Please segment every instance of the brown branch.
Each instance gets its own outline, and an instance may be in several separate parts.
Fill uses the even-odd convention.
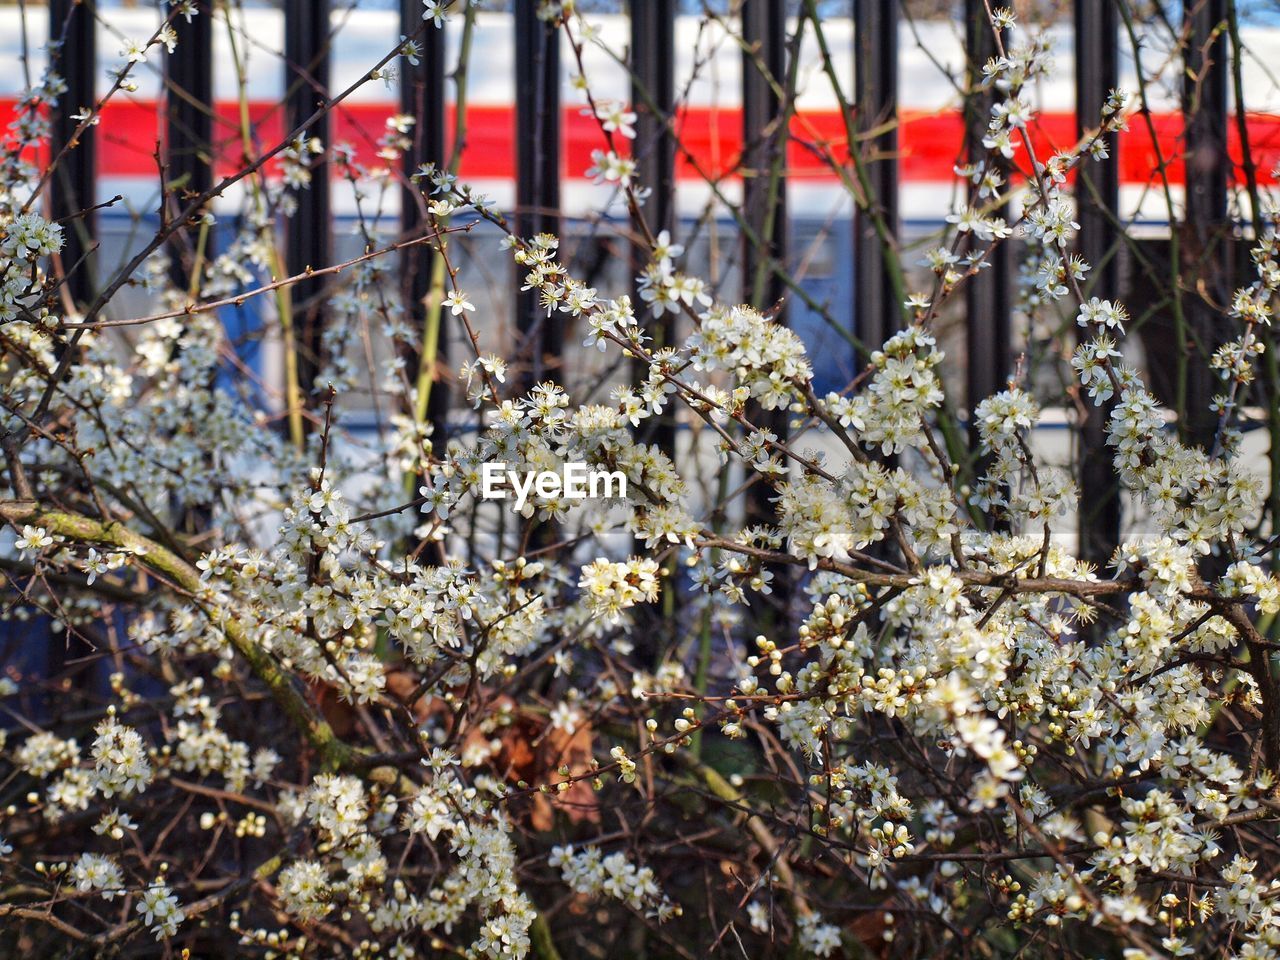
[[[198,599],[210,594],[198,570],[163,546],[134,532],[119,522],[103,522],[65,511],[44,510],[30,502],[0,501],[0,518],[12,525],[29,524],[41,527],[53,534],[78,542],[108,546],[132,552],[149,569],[168,578]],[[283,670],[268,653],[253,640],[244,625],[223,609],[219,617],[205,611],[257,678],[266,685],[273,698],[320,756],[323,763],[329,768],[360,769],[366,766],[364,752],[339,738],[325,719],[315,711],[294,683],[292,675]]]

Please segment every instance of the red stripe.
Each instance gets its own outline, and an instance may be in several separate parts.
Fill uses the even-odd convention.
[[[101,176],[155,176],[160,111],[156,102],[118,100],[103,110],[99,159]],[[715,177],[731,176],[741,148],[741,117],[738,108],[687,108],[679,118],[680,136],[688,155],[681,154],[676,175],[682,180],[699,180],[703,174]],[[950,181],[962,141],[962,122],[959,112],[931,113],[904,113],[900,135],[900,170],[903,183]],[[1171,182],[1180,183],[1183,176],[1180,114],[1160,114],[1153,117],[1155,144],[1141,118],[1132,118],[1129,131],[1121,135],[1120,160],[1122,182],[1130,185],[1159,184],[1159,158],[1165,161]],[[468,109],[467,137],[460,176],[466,179],[512,179],[514,175],[514,108],[507,106],[473,106]],[[799,181],[834,182],[830,161],[848,161],[842,116],[836,111],[806,111],[794,119],[788,155],[788,176]],[[391,103],[354,103],[341,106],[335,113],[334,140],[350,142],[362,162],[377,165],[374,143],[383,134],[385,118],[395,109]],[[580,179],[591,162],[591,151],[606,145],[595,121],[573,106],[564,110],[564,176]],[[1246,121],[1260,183],[1273,184],[1272,170],[1280,161],[1280,115],[1251,114]],[[237,103],[223,102],[217,108],[218,172],[231,173],[243,160]],[[1044,113],[1038,119],[1037,153],[1042,161],[1051,149],[1067,149],[1074,141],[1074,116],[1068,112]],[[262,101],[248,107],[256,150],[274,145],[284,133],[280,108]],[[1233,119],[1228,129],[1228,151],[1243,182],[1238,129]],[[0,98],[0,122],[7,124],[14,114],[15,101]]]

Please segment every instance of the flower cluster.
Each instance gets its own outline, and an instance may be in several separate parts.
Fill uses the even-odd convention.
[[[2,227],[4,233],[0,237],[0,261],[4,268],[0,281],[0,323],[7,323],[21,316],[42,326],[51,321],[47,308],[37,306],[37,302],[47,280],[40,269],[41,259],[60,250],[63,244],[63,228],[35,213],[28,213],[15,217]]]
[[[665,920],[679,913],[679,908],[668,900],[658,886],[652,869],[646,866],[639,867],[627,860],[623,853],[616,852],[605,855],[599,847],[589,846],[577,851],[571,846],[554,847],[548,859],[549,866],[560,870],[563,881],[577,893],[590,897],[611,897],[622,901],[635,911],[650,911],[658,920]]]
[[[579,586],[586,592],[593,614],[618,622],[622,611],[642,601],[651,602],[657,599],[659,590],[658,563],[649,559],[633,559],[623,562],[612,562],[605,559],[599,559],[583,567]]]

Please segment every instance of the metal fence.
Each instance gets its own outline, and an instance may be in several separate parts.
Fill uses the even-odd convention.
[[[851,111],[859,138],[852,158],[870,199],[854,215],[852,261],[843,267],[855,277],[854,331],[859,342],[873,347],[904,322],[904,309],[884,257],[899,239],[896,69],[899,7],[895,0],[853,0],[857,47]],[[1231,244],[1223,241],[1228,197],[1226,36],[1222,28],[1229,0],[1203,0],[1183,4],[1189,56],[1185,119],[1187,222],[1183,256],[1197,279],[1217,289],[1230,274]],[[549,25],[537,16],[538,0],[514,0],[517,188],[516,225],[522,235],[556,230],[560,222],[559,45]],[[60,158],[51,187],[53,214],[72,223],[63,262],[70,266],[88,257],[94,232],[95,127],[83,132],[75,149],[69,149],[78,106],[93,102],[97,66],[92,0],[50,0],[50,36],[61,40],[60,64],[69,89],[54,112],[51,156]],[[631,63],[639,134],[635,150],[642,182],[655,192],[646,213],[654,230],[672,226],[677,152],[667,118],[675,105],[672,46],[676,4],[671,0],[631,0]],[[178,21],[181,45],[165,65],[167,177],[185,196],[206,192],[214,182],[210,104],[213,100],[212,32],[207,14]],[[786,106],[760,64],[776,79],[788,70],[787,4],[782,0],[743,0],[738,11],[746,43],[742,76],[743,164],[748,173],[768,169],[787,146]],[[1011,371],[1012,266],[1005,250],[967,283],[968,398],[979,398],[1003,387]],[[321,113],[311,132],[324,138],[329,90],[330,0],[284,0],[288,130]],[[445,163],[446,130],[444,45],[439,30],[422,30],[421,0],[400,0],[401,32],[424,41],[419,65],[403,65],[402,109],[416,118],[413,148],[403,157],[406,175],[425,162]],[[765,310],[786,299],[787,190],[764,190],[765,177],[745,178],[742,296]],[[1080,126],[1088,125],[1117,81],[1117,1],[1076,0],[1076,88]],[[1102,441],[1101,415],[1094,410],[1082,427],[1082,550],[1090,559],[1105,560],[1119,537],[1120,517],[1113,475]],[[1110,159],[1090,165],[1080,199],[1080,251],[1095,266],[1098,289],[1115,289],[1122,228],[1114,216],[1119,180],[1117,150]],[[297,208],[284,227],[287,270],[295,274],[330,260],[333,236],[326,176],[317,175],[314,189],[299,193]],[[512,279],[523,349],[532,357],[529,380],[556,376],[564,333]],[[314,365],[325,320],[320,280],[311,278],[292,290],[303,357]],[[432,267],[432,253],[420,245],[403,253],[403,289],[412,320],[421,324]],[[964,0],[971,75],[994,53],[986,0]],[[968,143],[976,150],[989,117],[987,95],[974,94],[965,111]],[[402,230],[421,232],[425,212],[419,196],[405,185]],[[1190,306],[1192,330],[1212,341],[1215,316],[1201,300]],[[96,296],[92,271],[76,270],[68,291],[81,304]],[[1188,411],[1207,411],[1211,384],[1204,376],[1189,383]],[[433,418],[442,423],[448,395],[441,388],[432,392]],[[191,244],[174,245],[177,277]],[[669,444],[672,423],[666,422],[654,434]],[[674,331],[658,329],[658,340],[670,340]]]

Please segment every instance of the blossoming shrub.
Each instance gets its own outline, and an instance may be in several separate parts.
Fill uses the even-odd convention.
[[[1046,68],[1046,46],[1033,38],[990,63],[988,81],[1001,92],[987,144],[997,154],[1023,141],[1035,163],[1016,224],[982,212],[1007,187],[991,167],[969,169],[975,196],[954,222],[986,251],[1016,229],[1031,243],[1039,296],[1077,316],[1084,333],[1072,364],[1090,403],[1110,402],[1106,435],[1121,482],[1150,507],[1155,534],[1123,544],[1105,570],[1067,554],[1049,527],[1076,497],[1069,473],[1035,462],[1028,442],[1040,405],[1021,383],[978,404],[974,452],[945,443],[946,395],[930,320],[966,277],[952,246],[930,253],[935,289],[910,296],[915,321],[884,344],[851,390],[818,397],[799,337],[752,308],[713,300],[705,283],[681,273],[671,237],[655,236],[640,304],[586,287],[561,261],[556,237],[508,237],[506,245],[547,311],[578,319],[589,345],[642,364],[643,376],[601,403],[549,382],[517,389],[504,356],[478,354],[461,368],[474,430],[433,438],[402,360],[386,362],[386,389],[405,413],[377,444],[345,442],[331,396],[352,382],[338,324],[307,441],[297,446],[217,383],[225,335],[208,303],[258,281],[250,265],[268,263],[272,215],[306,177],[262,181],[244,231],[199,274],[199,300],[166,288],[159,312],[117,337],[102,302],[77,315],[62,310],[50,264],[64,231],[34,211],[22,148],[43,129],[33,112],[4,156],[0,217],[4,556],[10,624],[26,647],[78,639],[105,684],[9,669],[0,771],[0,942],[13,955],[468,957],[1002,955],[1275,957],[1280,940],[1275,859],[1280,699],[1272,626],[1280,594],[1258,518],[1262,489],[1241,464],[1234,414],[1280,283],[1280,243],[1272,225],[1255,241],[1256,278],[1231,305],[1237,336],[1217,353],[1226,385],[1213,449],[1184,445],[1117,346],[1126,314],[1117,303],[1083,295],[1066,176],[1125,121],[1121,94],[1078,149],[1036,161],[1026,84]],[[771,491],[773,514],[752,527],[727,524],[726,502],[699,503],[689,469],[636,429],[676,408],[714,439],[723,463]],[[572,462],[626,474],[627,495],[600,502],[532,494],[521,515],[477,506],[486,462],[539,471]],[[389,258],[349,264],[334,314],[381,320],[392,339],[416,339],[379,283]],[[447,259],[451,217],[467,212],[505,228],[500,215],[447,171],[425,169],[437,250]],[[612,148],[596,165],[639,208],[633,166]],[[647,324],[668,309],[689,319],[685,340],[655,348]],[[444,303],[467,329],[482,321],[448,265]],[[630,130],[623,105],[591,103],[609,140]],[[546,7],[580,49],[590,36],[568,4]],[[840,457],[806,449],[806,430],[836,439]],[[968,485],[956,454],[979,453],[982,475]],[[761,424],[769,410],[789,415],[790,441]],[[61,82],[49,73],[29,102],[56,98]],[[786,606],[769,616],[761,600],[785,585]],[[448,4],[426,2],[427,30],[444,19]],[[294,166],[321,146],[287,147]]]

